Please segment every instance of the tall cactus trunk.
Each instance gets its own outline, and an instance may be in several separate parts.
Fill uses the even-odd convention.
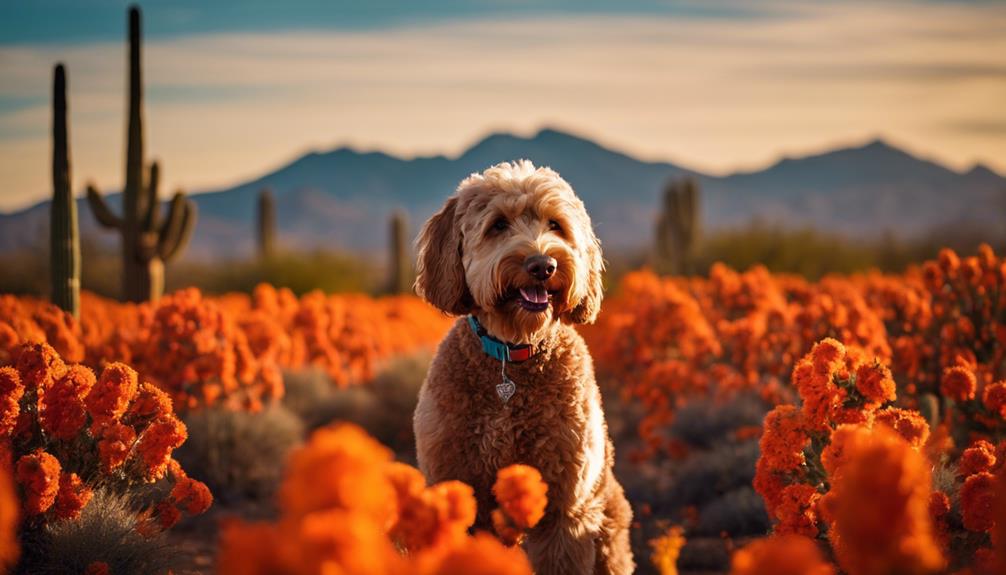
[[[411,290],[413,279],[412,261],[408,251],[408,225],[406,213],[397,209],[392,216],[390,224],[390,256],[388,264],[390,272],[389,285],[389,292],[397,294],[407,293]]]
[[[76,203],[71,191],[71,181],[65,67],[60,63],[54,69],[53,102],[53,157],[52,166],[53,198],[50,208],[50,229],[51,299],[54,304],[78,318],[80,310],[80,247]]]
[[[695,262],[697,241],[700,231],[700,201],[698,184],[691,177],[682,180],[670,182],[665,189],[663,199],[663,208],[657,223],[655,253],[658,269],[662,272],[677,275],[695,273]]]
[[[123,293],[127,301],[139,302],[157,299],[163,290],[163,265],[150,265],[153,261],[146,261],[140,251],[144,249],[139,213],[144,212],[143,191],[144,153],[142,105],[141,32],[140,11],[133,6],[129,11],[129,43],[128,66],[129,82],[127,133],[127,151],[123,208],[122,244],[123,254]]]
[[[133,302],[154,301],[162,295],[164,286],[164,262],[174,258],[184,249],[194,228],[197,214],[195,204],[178,191],[171,202],[165,219],[161,221],[158,202],[159,168],[155,162],[150,168],[149,175],[145,182],[144,148],[142,118],[141,29],[139,8],[134,6],[129,9],[129,99],[128,103],[126,168],[122,216],[115,215],[94,186],[88,185],[87,200],[96,219],[103,227],[118,230],[122,238],[123,268],[123,298]]]
[[[275,255],[276,232],[276,219],[274,199],[270,189],[264,188],[259,192],[258,202],[257,225],[259,258],[264,261],[271,258]]]

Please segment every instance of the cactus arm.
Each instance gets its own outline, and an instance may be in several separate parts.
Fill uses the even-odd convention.
[[[108,206],[104,198],[92,184],[87,184],[87,197],[88,203],[95,218],[102,227],[110,229],[121,229],[123,223],[121,218],[115,215]]]
[[[188,200],[182,192],[178,192],[172,200],[167,217],[158,239],[157,252],[162,260],[169,261],[178,255],[185,247],[191,237],[197,219],[197,208],[194,202]]]
[[[146,211],[142,223],[142,229],[149,231],[155,230],[159,224],[159,208],[158,193],[160,178],[159,164],[155,161],[150,165],[148,181],[145,189],[146,195],[145,207]]]

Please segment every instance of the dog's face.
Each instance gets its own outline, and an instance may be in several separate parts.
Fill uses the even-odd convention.
[[[456,315],[478,311],[483,324],[495,337],[516,343],[536,343],[552,321],[583,323],[594,321],[602,298],[601,275],[603,268],[600,246],[583,205],[568,184],[549,168],[535,168],[528,160],[514,163],[502,163],[464,180],[442,209],[426,223],[418,239],[417,293],[442,310]]]

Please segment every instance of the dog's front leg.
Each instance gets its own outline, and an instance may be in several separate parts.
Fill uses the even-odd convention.
[[[527,551],[536,575],[588,575],[594,572],[596,561],[596,539],[598,534],[581,523],[562,518],[544,525],[530,533],[527,542]]]

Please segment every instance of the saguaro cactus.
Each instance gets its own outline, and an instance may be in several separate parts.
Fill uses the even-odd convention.
[[[76,203],[71,191],[71,185],[68,124],[67,117],[66,76],[63,64],[58,64],[54,70],[53,97],[53,146],[52,167],[53,197],[50,207],[50,263],[51,295],[52,302],[79,319],[80,293],[80,246]]]
[[[685,274],[694,272],[694,253],[699,233],[700,221],[699,205],[700,201],[698,184],[692,177],[672,181],[665,188],[663,198],[663,207],[657,224],[656,235],[656,253],[660,267],[671,274]]]
[[[389,293],[406,293],[411,291],[413,280],[412,262],[408,249],[408,225],[407,216],[403,210],[396,210],[392,215],[390,222],[390,250],[389,267],[390,271],[389,286]]]
[[[275,253],[276,231],[276,223],[275,204],[270,188],[263,188],[259,193],[258,200],[257,223],[259,257],[264,260],[272,257]]]
[[[87,190],[87,198],[94,216],[103,227],[120,230],[122,238],[123,268],[123,298],[135,302],[158,299],[164,290],[163,263],[178,255],[188,242],[196,221],[196,205],[178,191],[170,203],[167,217],[162,221],[160,217],[158,194],[159,170],[156,162],[151,165],[148,179],[144,183],[140,10],[134,6],[129,11],[129,103],[126,170],[121,217],[114,214],[98,191],[90,184]]]

